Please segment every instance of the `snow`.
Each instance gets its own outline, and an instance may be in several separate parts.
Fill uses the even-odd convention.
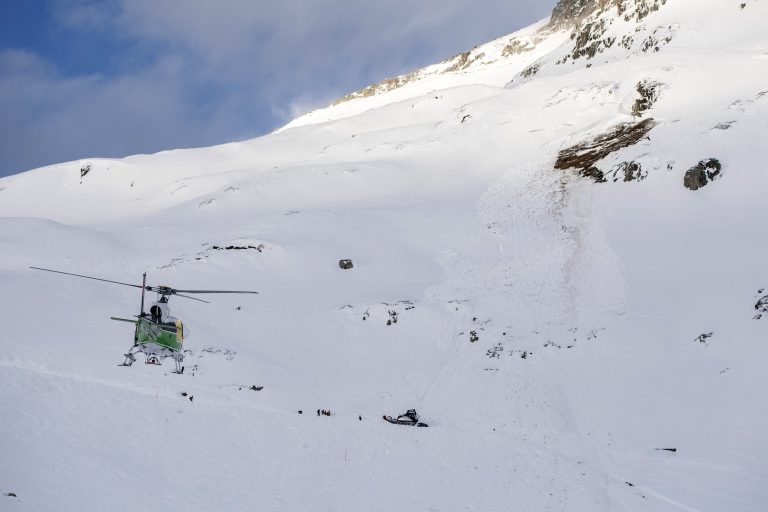
[[[113,160],[89,159],[43,168],[0,180],[0,433],[0,510],[364,510],[763,511],[768,500],[768,410],[764,401],[767,322],[753,318],[757,290],[766,287],[764,232],[768,119],[768,43],[763,29],[768,3],[673,0],[640,23],[637,41],[660,27],[676,26],[674,38],[657,53],[614,47],[590,60],[555,64],[574,45],[565,32],[552,33],[531,52],[449,74],[430,73],[404,87],[309,114],[274,134],[250,141]],[[172,365],[117,367],[131,343],[131,326],[108,318],[138,314],[139,291],[132,288],[29,270],[32,265],[138,284],[143,271],[151,284],[181,288],[259,290],[256,296],[207,296],[212,305],[173,297],[171,310],[189,326],[185,374],[172,375]],[[598,183],[552,167],[559,151],[631,120],[637,82],[648,78],[665,84],[658,101],[647,114],[660,122],[644,140],[597,163],[604,171],[629,159],[643,164],[644,181]],[[685,171],[707,157],[722,161],[723,177],[694,192],[682,187]],[[429,429],[390,425],[381,418],[415,408]],[[535,60],[541,65],[535,77],[518,76]],[[263,245],[262,249],[216,250],[212,246]],[[342,258],[353,259],[354,269],[339,269]],[[332,417],[316,416],[315,409],[331,409]],[[636,25],[619,20],[609,30]]]

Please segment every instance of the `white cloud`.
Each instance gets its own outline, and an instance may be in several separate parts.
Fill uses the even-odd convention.
[[[61,25],[69,28],[78,29],[99,29],[108,26],[111,19],[115,14],[120,6],[113,0],[104,0],[100,1],[92,0],[53,0],[52,13],[55,20]]]
[[[88,156],[110,156],[183,145],[202,144],[222,126],[209,126],[196,120],[194,111],[185,95],[183,65],[174,58],[163,59],[137,73],[110,78],[95,75],[69,78],[57,74],[37,56],[28,52],[0,51],[0,110],[3,114],[0,124],[0,150],[3,168],[22,170],[31,156],[38,165]],[[14,73],[5,73],[10,67]]]

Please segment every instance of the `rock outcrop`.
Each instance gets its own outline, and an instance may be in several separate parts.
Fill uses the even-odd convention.
[[[574,26],[593,12],[607,2],[604,0],[600,1],[596,0],[560,0],[554,8],[550,20],[550,25],[557,28],[565,28]]]
[[[641,117],[646,112],[651,109],[660,96],[660,91],[663,86],[661,83],[650,80],[644,80],[637,84],[636,89],[640,97],[634,102],[632,110],[632,114],[637,117]]]
[[[768,315],[768,295],[765,288],[758,289],[757,295],[758,299],[754,306],[756,313],[754,317],[755,320],[760,320],[763,316]]]
[[[700,161],[697,165],[691,168],[685,173],[684,180],[684,186],[691,190],[697,190],[708,184],[709,182],[722,176],[722,166],[720,162],[714,158]]]
[[[554,8],[550,20],[550,26],[557,29],[575,27],[592,14],[604,12],[614,8],[616,13],[627,21],[633,19],[640,21],[666,4],[667,0],[560,0]]]
[[[634,145],[642,139],[657,123],[654,119],[650,118],[636,123],[623,123],[615,126],[608,131],[591,139],[565,149],[560,152],[554,166],[558,170],[578,169],[581,175],[593,178],[598,182],[606,181],[602,171],[594,167],[595,163],[620,149]],[[623,170],[626,181],[631,181],[640,177],[640,168],[628,167]],[[631,176],[629,180],[625,177]]]

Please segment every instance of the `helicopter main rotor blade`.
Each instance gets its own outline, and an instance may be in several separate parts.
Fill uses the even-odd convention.
[[[196,294],[197,293],[203,294],[216,293],[243,294],[259,294],[255,291],[234,291],[212,290],[179,290],[164,286],[145,286],[111,280],[78,274],[49,269],[37,267],[29,267],[32,269],[73,276],[117,284],[133,287],[159,293],[165,295],[175,295],[181,297],[206,303],[210,303],[209,301],[181,294],[179,292]]]
[[[42,268],[36,267],[30,267],[28,268],[44,271],[63,274],[95,280],[107,282],[139,288],[143,288],[143,286],[134,284],[126,283],[105,279],[89,276],[71,273],[49,269]]]
[[[185,298],[202,302],[206,303],[210,303],[211,302],[201,299],[176,293],[174,295],[176,296]]]
[[[190,293],[207,294],[219,293],[236,294],[257,294],[260,292],[252,291],[234,291],[212,290],[173,290],[176,292]]]

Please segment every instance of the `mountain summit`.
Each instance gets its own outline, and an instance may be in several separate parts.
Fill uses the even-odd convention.
[[[768,130],[768,3],[764,0],[561,1],[550,19],[425,68],[366,87],[256,140],[118,159],[85,158],[0,179],[0,432],[0,510],[515,510],[595,512],[763,511],[768,500],[765,406],[768,314],[765,141]],[[215,295],[209,304],[180,298],[173,306],[184,327],[185,373],[176,376],[171,365],[118,367],[134,338],[133,326],[108,320],[138,314],[141,297],[139,289],[31,270],[30,265],[138,285],[143,278],[180,290],[258,290],[259,296]],[[427,429],[384,421],[413,409]]]

